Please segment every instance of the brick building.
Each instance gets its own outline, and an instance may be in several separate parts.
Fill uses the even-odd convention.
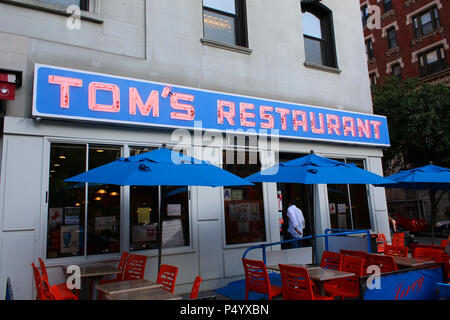
[[[397,76],[404,80],[410,78],[418,78],[422,81],[450,84],[450,49],[449,45],[450,25],[450,1],[442,0],[360,0],[361,8],[361,15],[364,28],[364,35],[368,60],[369,77],[372,85],[382,82],[386,76]]]

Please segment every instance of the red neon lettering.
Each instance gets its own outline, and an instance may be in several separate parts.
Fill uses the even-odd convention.
[[[325,131],[324,126],[324,117],[322,113],[319,113],[319,118],[320,126],[318,129],[316,126],[315,114],[314,112],[310,112],[311,130],[313,133],[320,134],[324,134]]]
[[[276,112],[280,114],[281,118],[281,126],[282,130],[286,130],[287,128],[287,114],[291,113],[289,109],[281,108],[276,108]]]
[[[255,118],[255,115],[252,113],[247,112],[247,110],[252,110],[254,109],[254,105],[253,104],[245,103],[240,103],[240,121],[242,126],[253,127],[257,126],[256,125],[256,123],[252,121],[248,121],[247,118]]]
[[[82,87],[83,83],[84,82],[80,79],[70,78],[51,75],[50,75],[48,79],[48,82],[52,84],[60,85],[60,108],[69,108],[70,94],[69,94],[71,86],[76,87]]]
[[[415,281],[410,285],[406,289],[402,290],[402,284],[400,284],[398,288],[396,293],[395,300],[401,299],[408,296],[409,293],[413,293],[415,290],[417,284],[417,289],[416,293],[418,293],[420,290],[424,280],[424,277],[421,277]],[[400,293],[400,297],[399,295]]]
[[[163,90],[162,94],[160,95],[164,98],[167,98],[171,93],[172,88],[170,87],[165,87]]]
[[[367,138],[371,138],[371,130],[369,120],[364,120],[364,123],[362,119],[358,118],[357,119],[358,135],[359,137],[363,137],[363,133]]]
[[[229,125],[235,125],[234,118],[236,114],[235,105],[233,102],[218,100],[217,103],[217,120],[218,124],[224,124],[224,118],[226,118],[228,122]],[[229,109],[229,111],[224,111],[224,106],[227,106]]]
[[[308,126],[306,113],[305,111],[297,110],[293,110],[292,113],[293,118],[293,122],[294,130],[297,131],[301,125],[303,128],[303,132],[307,132],[308,130]],[[299,120],[298,117],[300,116],[302,120]]]
[[[266,114],[266,112],[271,112],[273,111],[273,107],[267,106],[260,106],[260,118],[268,121],[267,123],[261,122],[261,127],[267,129],[273,129],[274,127],[274,116],[270,114]]]
[[[351,117],[343,117],[342,119],[344,130],[344,135],[347,136],[348,136],[349,132],[350,132],[352,136],[356,136],[356,132],[355,123],[354,119]]]
[[[183,120],[187,120],[191,121],[194,119],[195,115],[195,108],[191,105],[183,104],[179,102],[179,100],[183,100],[193,102],[194,100],[194,96],[186,94],[174,93],[173,92],[170,99],[171,103],[171,107],[177,110],[181,110],[186,112],[187,113],[172,112],[171,114],[171,118],[174,119]]]
[[[381,124],[381,122],[379,121],[373,121],[373,120],[369,122],[373,125],[374,129],[374,135],[375,139],[380,139],[380,131],[379,127]]]
[[[136,104],[140,112],[144,116],[148,116],[151,110],[153,110],[152,115],[155,117],[159,117],[159,92],[154,90],[150,94],[145,104],[145,106],[141,98],[137,89],[130,87],[129,90],[129,110],[130,114],[135,115],[136,113]]]
[[[89,109],[94,111],[109,112],[120,112],[120,90],[118,86],[113,84],[102,83],[96,82],[92,82],[89,86]],[[112,105],[107,105],[97,104],[96,99],[96,94],[97,90],[108,91],[112,92],[112,98],[113,102]]]
[[[333,132],[337,135],[341,135],[340,126],[339,116],[327,114],[327,120],[328,134],[333,134]],[[334,120],[334,124],[333,122]]]

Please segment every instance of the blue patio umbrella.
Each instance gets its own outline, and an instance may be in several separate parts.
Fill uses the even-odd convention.
[[[355,164],[349,164],[326,158],[311,153],[309,155],[286,162],[277,164],[245,178],[252,182],[267,182],[290,183],[313,184],[371,184],[378,185],[384,183],[393,183],[393,181],[373,173],[357,167]]]
[[[65,180],[67,182],[76,182],[110,184],[124,186],[158,186],[159,194],[159,206],[161,206],[161,186],[207,186],[211,187],[228,186],[253,185],[252,183],[216,166],[204,161],[175,152],[165,148],[161,148],[148,152],[126,158],[120,158],[117,160],[90,170]],[[159,245],[158,268],[161,266],[162,229],[162,218],[160,213],[159,217],[158,232]]]
[[[425,166],[409,170],[404,170],[387,177],[394,182],[388,183],[381,185],[387,188],[417,189],[432,190],[450,190],[450,169],[429,164]]]

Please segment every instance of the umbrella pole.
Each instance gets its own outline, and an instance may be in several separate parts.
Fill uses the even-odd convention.
[[[161,199],[162,199],[161,194],[161,187],[159,184],[158,189],[158,213],[159,217],[158,226],[158,271],[158,274],[161,266],[162,252],[162,226],[163,222],[161,208],[162,210]]]
[[[310,202],[309,214],[310,230],[312,238],[312,264],[315,264],[315,255],[316,257],[315,250],[315,243],[316,239],[315,236],[314,223],[312,218],[315,216],[314,211],[314,194],[313,185],[308,185]]]

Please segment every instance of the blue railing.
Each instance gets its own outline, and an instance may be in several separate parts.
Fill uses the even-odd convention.
[[[358,230],[336,229],[326,229],[324,234],[317,234],[309,236],[304,237],[299,239],[293,239],[287,240],[271,243],[263,244],[247,248],[244,253],[242,258],[245,258],[249,251],[257,249],[262,249],[262,255],[264,263],[266,263],[266,248],[272,246],[279,245],[295,241],[301,241],[309,239],[313,239],[314,243],[313,244],[313,248],[316,238],[325,238],[325,249],[327,252],[329,247],[328,244],[328,238],[331,236],[345,236],[355,234],[359,234],[363,233],[367,235],[368,247],[368,252],[371,253],[371,243],[370,230]]]

